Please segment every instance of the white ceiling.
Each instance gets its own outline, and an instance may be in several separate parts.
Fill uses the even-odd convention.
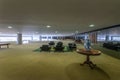
[[[71,34],[75,32],[76,31],[82,32],[92,30],[99,28],[101,28],[117,24],[120,24],[120,0],[0,0],[0,32],[5,33],[12,33],[21,32],[30,34],[32,33],[39,32],[39,34],[52,34],[56,32],[57,31],[58,33],[56,34]],[[90,29],[89,25],[94,23],[95,27],[91,28]],[[46,28],[47,24],[51,26],[51,28]],[[9,26],[11,26],[14,28],[10,29],[6,28]]]

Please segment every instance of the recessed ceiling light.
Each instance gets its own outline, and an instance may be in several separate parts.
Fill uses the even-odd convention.
[[[19,33],[21,32],[16,32]]]
[[[96,25],[92,24],[90,25],[88,26],[90,27],[94,27]]]
[[[49,28],[52,26],[48,25],[45,27]]]
[[[9,29],[13,28],[11,27],[13,26],[8,26]]]

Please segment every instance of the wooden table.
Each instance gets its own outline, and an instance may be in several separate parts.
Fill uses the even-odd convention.
[[[0,48],[2,48],[2,46],[7,46],[8,49],[10,44],[11,43],[0,43]]]
[[[77,53],[84,55],[86,55],[86,61],[85,61],[80,65],[88,64],[91,69],[93,69],[96,65],[97,64],[92,64],[94,63],[90,60],[90,56],[97,56],[101,54],[101,51],[92,49],[93,50],[88,51],[84,49],[79,49],[78,48]]]

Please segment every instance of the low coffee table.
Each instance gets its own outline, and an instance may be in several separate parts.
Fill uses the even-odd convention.
[[[79,49],[78,48],[77,53],[84,55],[86,55],[86,61],[85,61],[80,65],[88,64],[91,69],[93,69],[96,65],[95,63],[94,65],[92,61],[90,61],[90,56],[97,56],[101,54],[101,51],[92,49],[93,50],[88,51],[85,49]]]

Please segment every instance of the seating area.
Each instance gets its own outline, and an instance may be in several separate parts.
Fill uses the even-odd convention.
[[[74,43],[68,43],[69,50],[72,51],[76,50],[77,48],[76,44]]]
[[[50,41],[48,44],[51,46],[54,46],[55,44],[55,42],[54,41]]]
[[[40,47],[41,51],[49,51],[50,53],[50,49],[51,49],[49,45],[42,45],[42,47]]]
[[[114,50],[119,51],[120,49],[120,42],[105,42],[107,43],[103,43],[103,47]]]
[[[55,50],[55,52],[64,52],[63,48],[64,50],[63,42],[58,42],[54,48]]]
[[[43,45],[40,47],[40,51],[46,51],[51,52],[49,51],[56,52],[65,52],[72,51],[76,51],[77,47],[78,46],[74,43],[68,43],[68,45],[64,45],[63,42],[60,41],[56,43],[56,46],[54,41],[51,41],[47,44],[49,45]]]

